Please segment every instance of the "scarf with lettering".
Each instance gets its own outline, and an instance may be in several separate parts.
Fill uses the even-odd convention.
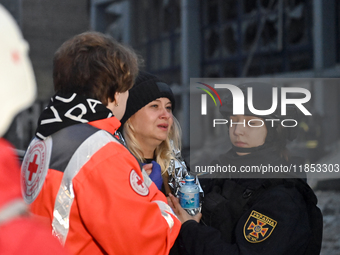
[[[112,117],[113,115],[111,111],[99,101],[95,99],[88,98],[84,96],[73,93],[61,95],[59,92],[52,97],[48,106],[44,109],[39,118],[38,122],[38,126],[35,134],[37,138],[44,140],[49,136],[58,131],[66,127],[76,124],[85,123],[93,121]]]

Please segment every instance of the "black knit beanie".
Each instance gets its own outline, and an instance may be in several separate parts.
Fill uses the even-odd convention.
[[[129,96],[127,102],[126,110],[124,115],[121,121],[122,127],[126,121],[133,115],[142,108],[149,103],[159,98],[164,97],[168,98],[172,104],[172,109],[174,109],[175,103],[174,96],[172,91],[170,87],[163,81],[156,76],[146,72],[140,71],[133,86],[129,91]]]

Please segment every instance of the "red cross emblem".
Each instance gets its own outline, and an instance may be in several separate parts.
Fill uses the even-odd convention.
[[[143,184],[143,180],[138,176],[136,176],[137,182],[137,184],[141,186],[143,188],[144,188]]]
[[[13,62],[16,64],[20,62],[20,56],[18,51],[12,51],[12,54],[11,52]]]
[[[142,196],[146,196],[149,194],[149,190],[147,186],[144,182],[143,180],[137,173],[133,168],[130,173],[130,184],[133,190],[138,194]]]
[[[21,165],[21,172],[23,197],[25,202],[29,204],[33,202],[38,195],[43,185],[48,171],[52,148],[52,138],[49,137],[45,140],[41,140],[37,138],[33,139],[27,150],[24,158]]]
[[[30,173],[28,180],[30,181],[32,180],[33,174],[35,174],[37,171],[39,165],[37,163],[36,165],[37,156],[39,155],[35,154],[34,157],[33,161],[29,163],[28,170]]]

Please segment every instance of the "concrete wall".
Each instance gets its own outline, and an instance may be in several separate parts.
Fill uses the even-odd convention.
[[[38,89],[38,99],[42,100],[46,100],[53,94],[52,71],[52,61],[54,53],[59,46],[66,40],[74,35],[85,31],[89,29],[89,19],[88,2],[85,0],[35,0],[26,0],[22,2],[22,30],[24,36],[30,45],[30,55],[33,65],[37,81]]]
[[[25,150],[34,134],[38,118],[42,110],[46,105],[50,97],[54,94],[52,74],[53,58],[55,52],[63,42],[75,35],[88,30],[90,26],[89,1],[85,0],[21,0],[0,0],[0,1],[12,14],[16,19],[22,30],[24,37],[30,46],[30,56],[33,66],[36,78],[38,90],[37,100],[31,108],[18,115],[7,133],[6,138],[18,149]]]

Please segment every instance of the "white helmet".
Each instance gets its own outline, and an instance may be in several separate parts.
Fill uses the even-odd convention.
[[[28,54],[29,47],[27,42],[23,38],[20,30],[14,19],[4,7],[0,3],[0,138],[4,135],[16,114],[18,113],[32,104],[36,95],[36,84],[32,66]]]

